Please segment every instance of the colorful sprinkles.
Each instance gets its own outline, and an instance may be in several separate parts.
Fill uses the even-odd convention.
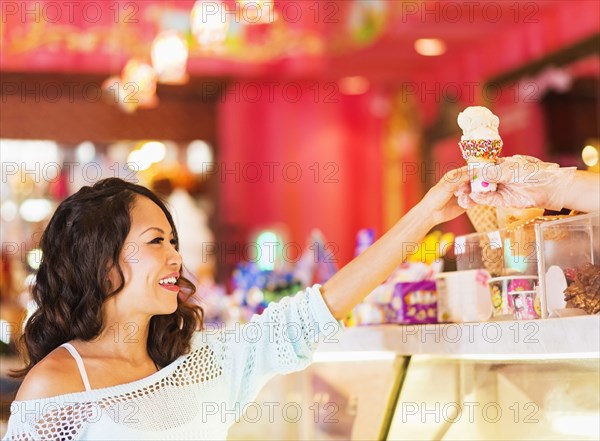
[[[463,157],[466,160],[471,157],[477,157],[495,160],[499,157],[503,144],[502,140],[497,140],[482,139],[478,140],[467,140],[459,142]]]

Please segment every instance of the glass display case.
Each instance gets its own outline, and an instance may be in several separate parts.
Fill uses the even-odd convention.
[[[597,357],[567,359],[544,357],[511,360],[503,357],[498,359],[474,358],[470,359],[423,356],[414,356],[411,360],[402,392],[394,413],[388,440],[479,440],[500,439],[505,440],[598,439],[600,426],[599,405],[600,375],[600,363]]]
[[[574,216],[541,224],[535,226],[536,240],[538,244],[538,267],[540,287],[543,294],[543,316],[559,316],[578,312],[592,314],[600,311],[600,213],[592,213],[584,215]]]
[[[600,424],[600,316],[592,315],[545,320],[401,326],[386,325],[350,328],[335,342],[323,343],[316,354],[314,363],[304,371],[276,378],[265,387],[255,402],[249,405],[245,417],[230,430],[229,439],[311,439],[318,440],[367,439],[371,440],[488,439],[518,440],[527,439],[598,439]]]

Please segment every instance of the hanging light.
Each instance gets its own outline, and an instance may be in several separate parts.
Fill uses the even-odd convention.
[[[138,107],[145,108],[154,108],[159,103],[156,94],[157,76],[152,66],[146,62],[136,59],[130,59],[123,69],[120,76],[112,76],[105,80],[102,85],[103,95],[109,103],[118,105],[121,109],[127,113],[133,113]]]
[[[145,108],[153,108],[158,104],[158,100],[156,96],[157,76],[153,68],[150,64],[144,62],[136,59],[133,59],[128,61],[124,68],[121,76],[125,89],[131,89],[130,98],[136,103],[138,107]]]
[[[203,49],[214,50],[219,50],[222,46],[226,38],[229,27],[229,22],[228,15],[225,4],[221,2],[197,0],[192,9],[190,16],[190,22],[191,30],[197,41]]]
[[[152,44],[151,52],[152,64],[160,83],[175,84],[182,84],[188,81],[188,77],[186,70],[186,65],[188,57],[188,48],[187,43],[183,35],[177,31],[170,30],[163,31],[157,35]]]
[[[137,107],[137,103],[131,97],[133,94],[131,88],[127,89],[120,76],[111,76],[104,81],[101,86],[104,98],[111,104],[116,104],[126,113],[133,113]]]

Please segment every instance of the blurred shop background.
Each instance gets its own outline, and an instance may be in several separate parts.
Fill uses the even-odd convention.
[[[0,270],[2,381],[1,417],[5,422],[17,384],[4,376],[9,368],[18,365],[14,344],[30,304],[28,290],[40,261],[39,237],[59,201],[100,179],[114,176],[135,181],[154,189],[169,201],[178,225],[185,268],[199,287],[195,300],[206,308],[208,321],[244,321],[268,303],[316,281],[324,281],[405,214],[446,171],[464,165],[457,143],[461,134],[455,118],[468,105],[485,105],[499,116],[504,155],[526,154],[567,166],[599,171],[600,4],[597,0],[456,2],[450,1],[359,0],[85,1],[27,1],[2,1],[0,27],[0,124],[2,264]],[[349,412],[334,429],[299,429],[292,437],[349,438],[356,416]],[[466,216],[440,226],[435,237],[451,243],[453,236],[475,231]],[[351,392],[324,388],[313,402],[328,402],[336,393],[342,406],[353,408]],[[248,424],[239,437],[262,436]],[[308,379],[286,379],[302,391]],[[379,387],[389,392],[388,378],[382,372]],[[384,367],[364,364],[365,375]],[[317,408],[323,420],[330,409]],[[321,379],[335,376],[325,368]],[[283,428],[275,436],[291,436]]]

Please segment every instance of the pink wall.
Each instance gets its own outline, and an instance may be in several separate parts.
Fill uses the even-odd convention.
[[[272,100],[268,93],[269,87],[259,81],[262,99],[253,103],[256,89],[250,94],[250,82],[234,82],[232,88],[240,92],[225,95],[219,111],[220,135],[219,167],[221,171],[239,169],[237,183],[235,174],[220,175],[221,208],[222,222],[249,234],[255,229],[268,227],[276,223],[284,223],[289,230],[289,239],[303,246],[312,228],[320,228],[326,239],[340,247],[336,257],[340,263],[347,262],[353,255],[355,233],[361,228],[373,227],[381,234],[382,215],[381,198],[381,121],[369,112],[371,95],[347,96],[335,92],[327,102],[323,90],[317,100],[311,82],[281,82],[281,87],[273,87]],[[291,91],[301,91],[301,98],[296,102],[295,94]],[[272,180],[269,174],[270,166],[274,171]],[[256,172],[262,169],[262,175],[259,179]],[[282,93],[285,85],[289,94]],[[244,237],[236,240],[248,240]]]

